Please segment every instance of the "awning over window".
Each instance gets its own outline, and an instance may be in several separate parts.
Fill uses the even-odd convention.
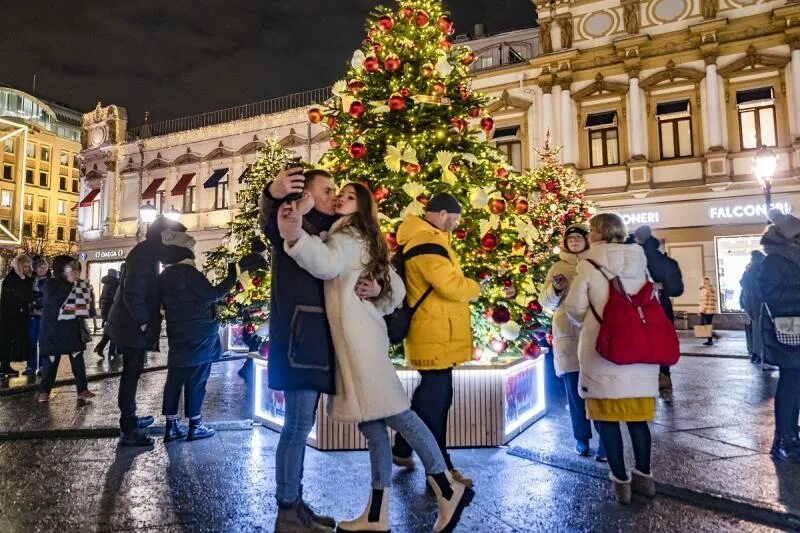
[[[245,177],[251,169],[252,165],[247,165],[247,166],[243,172],[241,174],[238,179],[238,183],[243,183]]]
[[[611,111],[607,112],[587,114],[585,126],[587,129],[607,127],[616,125],[616,111]]]
[[[182,196],[191,182],[195,175],[195,173],[187,173],[182,175],[175,186],[171,192],[171,196]]]
[[[666,119],[679,118],[686,116],[689,116],[689,100],[681,100],[679,101],[665,102],[657,103],[656,108],[656,115],[662,120]]]
[[[91,207],[93,201],[100,191],[100,188],[92,188],[87,194],[73,209],[74,210],[80,207]]]
[[[229,168],[221,168],[214,171],[212,175],[206,180],[204,184],[204,188],[215,188],[222,179],[228,172]]]
[[[771,104],[773,101],[773,91],[772,87],[763,87],[765,88],[760,88],[737,91],[736,96],[736,100],[738,108],[755,106],[761,104]]]
[[[519,126],[511,126],[513,127],[497,128],[494,134],[492,139],[512,138],[516,138],[519,130]]]
[[[155,199],[156,193],[166,178],[155,178],[142,193],[142,199],[144,200]]]

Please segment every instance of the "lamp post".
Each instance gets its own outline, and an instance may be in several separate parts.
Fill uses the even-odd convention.
[[[777,166],[778,156],[766,146],[762,145],[755,155],[753,165],[753,171],[755,176],[762,188],[764,196],[767,212],[772,206],[772,182]]]
[[[171,205],[169,210],[165,213],[164,214],[165,217],[173,221],[178,222],[181,216],[181,212],[174,207],[174,205]]]
[[[148,226],[155,221],[157,213],[156,208],[148,200],[145,204],[140,206],[140,210],[139,210],[141,222]]]

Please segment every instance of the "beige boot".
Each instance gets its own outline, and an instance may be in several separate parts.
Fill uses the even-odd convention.
[[[390,529],[389,512],[389,490],[388,489],[372,489],[367,506],[362,515],[353,520],[339,522],[337,531],[346,532],[372,532],[389,533]]]
[[[460,471],[456,469],[452,469],[450,472],[452,477],[454,481],[458,481],[467,487],[471,489],[474,487],[474,481],[470,478],[466,476]]]
[[[469,505],[474,495],[474,491],[458,481],[454,481],[450,472],[446,471],[432,476],[428,476],[428,483],[436,494],[439,512],[433,529],[434,533],[448,533],[453,531],[458,523],[464,508]]]
[[[609,474],[612,484],[612,491],[617,501],[622,504],[628,504],[631,500],[631,480],[621,481],[616,478],[613,474]]]
[[[631,488],[632,492],[638,494],[651,498],[656,495],[656,489],[652,474],[645,474],[635,469],[633,469],[631,473]]]

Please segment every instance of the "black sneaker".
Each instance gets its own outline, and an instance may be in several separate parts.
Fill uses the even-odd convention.
[[[154,446],[154,439],[137,430],[131,433],[127,433],[121,432],[119,442],[121,446],[132,447],[137,447]]]
[[[202,419],[198,419],[194,420],[190,420],[190,424],[186,440],[189,441],[204,439],[209,438],[215,435],[215,430],[212,428],[202,424]]]
[[[154,417],[152,416],[147,416],[143,417],[139,417],[137,420],[138,426],[139,429],[143,429],[148,427],[154,423]]]
[[[187,427],[180,425],[179,420],[175,419],[166,421],[165,434],[163,439],[164,443],[167,443],[184,438],[187,434]]]

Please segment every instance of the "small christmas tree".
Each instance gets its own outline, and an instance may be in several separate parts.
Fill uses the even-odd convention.
[[[549,320],[535,298],[567,223],[584,221],[588,215],[582,196],[583,183],[557,163],[556,152],[547,147],[541,152],[542,168],[519,175],[501,153],[486,141],[495,124],[486,111],[487,97],[472,90],[467,70],[476,57],[468,47],[452,44],[453,25],[439,0],[400,0],[397,10],[378,6],[367,21],[367,35],[360,50],[355,50],[345,79],[334,84],[334,97],[321,109],[310,109],[309,119],[316,123],[326,119],[331,133],[331,148],[320,161],[341,182],[359,181],[369,186],[378,202],[389,244],[396,249],[395,230],[405,215],[422,215],[428,198],[439,192],[449,192],[458,198],[463,206],[462,223],[455,233],[454,245],[466,274],[485,283],[481,299],[472,306],[477,358],[482,354],[524,355],[535,356]]]
[[[205,272],[213,272],[219,280],[226,275],[228,263],[240,261],[251,253],[256,260],[249,263],[257,267],[242,272],[234,288],[225,298],[224,305],[218,308],[218,316],[225,323],[242,323],[248,335],[253,335],[259,327],[268,320],[270,275],[267,260],[260,264],[257,257],[268,249],[261,243],[265,238],[258,222],[260,196],[264,188],[285,165],[291,154],[276,142],[269,140],[261,150],[259,159],[246,171],[242,178],[243,187],[237,194],[238,214],[230,223],[222,245],[208,251]]]

